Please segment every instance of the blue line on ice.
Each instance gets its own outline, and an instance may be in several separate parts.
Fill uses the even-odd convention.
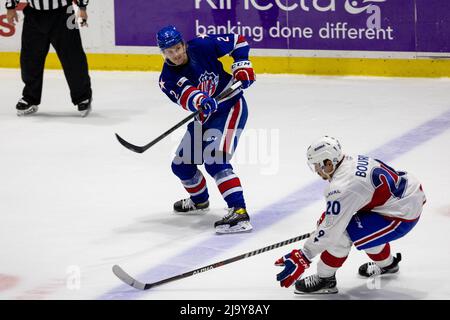
[[[321,199],[324,182],[319,180],[303,187],[274,203],[252,214],[252,224],[254,229],[251,233],[243,234],[233,234],[222,236],[213,235],[195,246],[184,250],[175,256],[137,276],[140,281],[153,282],[192,270],[202,266],[213,258],[245,240],[258,234],[280,220],[300,211],[304,208]],[[436,118],[430,120],[381,146],[367,153],[367,155],[371,155],[388,162],[408,152],[416,147],[441,134],[450,128],[450,109]],[[138,299],[143,293],[147,294],[151,291],[139,291],[124,284],[116,287],[99,297],[99,299]],[[170,261],[188,261],[185,265],[171,264]]]

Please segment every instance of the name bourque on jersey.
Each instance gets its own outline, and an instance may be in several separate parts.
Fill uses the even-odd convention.
[[[187,52],[189,60],[187,64],[180,66],[172,66],[165,62],[159,81],[159,85],[162,90],[171,100],[187,110],[195,112],[199,108],[199,104],[202,98],[206,95],[213,97],[219,95],[222,91],[230,86],[233,82],[232,76],[223,69],[223,64],[217,59],[227,54],[231,55],[235,61],[244,60],[248,60],[249,48],[248,44],[243,36],[232,34],[225,34],[221,35],[205,35],[194,39],[187,42]],[[227,112],[242,94],[239,90],[219,104],[219,113],[222,111]]]
[[[419,181],[412,175],[401,171],[397,171],[380,160],[370,158],[363,155],[359,155],[356,157],[346,157],[342,165],[333,177],[326,194],[327,201],[336,201],[340,199],[340,194],[344,194],[349,193],[349,200],[352,204],[353,213],[360,211],[374,211],[383,215],[406,220],[414,220],[420,215],[423,202],[425,201],[423,192]],[[345,210],[351,205],[345,202],[341,204],[341,210]]]
[[[304,248],[309,259],[326,249],[328,245],[335,243],[344,233],[348,224],[355,213],[359,212],[372,211],[388,217],[389,219],[414,220],[418,218],[422,211],[422,207],[426,199],[420,183],[414,176],[405,172],[397,171],[388,165],[379,160],[373,159],[363,155],[359,155],[356,157],[346,156],[334,175],[324,193],[326,200],[326,208],[323,221],[316,231],[316,236],[306,242]]]

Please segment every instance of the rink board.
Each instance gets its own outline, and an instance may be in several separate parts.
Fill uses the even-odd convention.
[[[187,40],[204,33],[214,34],[237,33],[245,36],[251,48],[250,54],[257,73],[277,73],[324,75],[358,75],[412,77],[450,77],[450,2],[439,0],[395,0],[337,1],[333,0],[313,1],[256,1],[202,0],[191,1],[169,0],[137,1],[108,0],[100,2],[91,2],[89,6],[89,28],[81,28],[84,49],[88,53],[90,70],[157,71],[161,70],[162,60],[154,35],[165,24],[175,24]],[[19,56],[22,27],[22,20],[14,27],[7,25],[4,12],[0,12],[0,67],[16,68],[20,66]],[[61,67],[52,50],[47,63],[47,68],[55,69]],[[19,18],[24,19],[20,7]]]
[[[257,73],[283,74],[333,75],[353,75],[376,76],[409,77],[450,77],[450,59],[390,59],[364,58],[290,57],[268,57],[256,56],[251,58]],[[162,59],[160,55],[129,54],[100,54],[90,53],[88,57],[89,66],[91,70],[157,71],[161,70],[162,64]],[[19,53],[9,52],[0,52],[0,67],[11,68],[18,68],[20,64]],[[46,64],[46,69],[62,69],[55,53],[49,53]],[[230,64],[231,58],[224,58],[225,70]]]

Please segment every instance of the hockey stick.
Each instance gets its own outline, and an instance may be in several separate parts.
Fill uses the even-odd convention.
[[[142,290],[147,290],[153,287],[192,276],[196,274],[208,271],[225,265],[234,262],[269,251],[295,242],[309,238],[311,234],[307,232],[307,234],[302,235],[262,248],[243,254],[218,262],[181,274],[168,278],[152,283],[143,283],[135,279],[128,274],[118,265],[114,265],[112,269],[113,273],[121,280],[127,284],[137,289]]]
[[[192,119],[199,114],[203,110],[198,110],[187,117],[168,130],[152,141],[147,144],[143,146],[137,146],[130,143],[125,140],[116,133],[115,132],[116,137],[121,144],[125,147],[132,151],[139,153],[143,153],[144,152],[158,142],[180,127],[187,122]],[[238,81],[224,91],[215,98],[219,103],[225,98],[237,90],[241,88],[242,84],[240,81]]]

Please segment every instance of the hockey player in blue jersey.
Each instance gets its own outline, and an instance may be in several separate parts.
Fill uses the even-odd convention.
[[[243,90],[247,88],[255,81],[255,75],[249,57],[249,46],[244,37],[236,34],[204,35],[189,41],[185,42],[180,32],[174,26],[166,26],[157,33],[157,42],[165,59],[159,82],[160,88],[172,101],[188,111],[195,112],[200,109],[202,110],[196,120],[190,123],[172,162],[172,170],[191,197],[175,202],[174,211],[192,214],[207,210],[209,206],[209,197],[206,181],[198,166],[203,164],[208,174],[213,177],[228,207],[228,212],[223,218],[215,223],[216,233],[227,233],[246,232],[252,229],[244,198],[242,185],[230,162],[247,119],[247,105],[241,89],[220,101],[214,98],[237,81],[241,81]],[[225,72],[219,58],[228,54],[233,57],[232,74]]]

